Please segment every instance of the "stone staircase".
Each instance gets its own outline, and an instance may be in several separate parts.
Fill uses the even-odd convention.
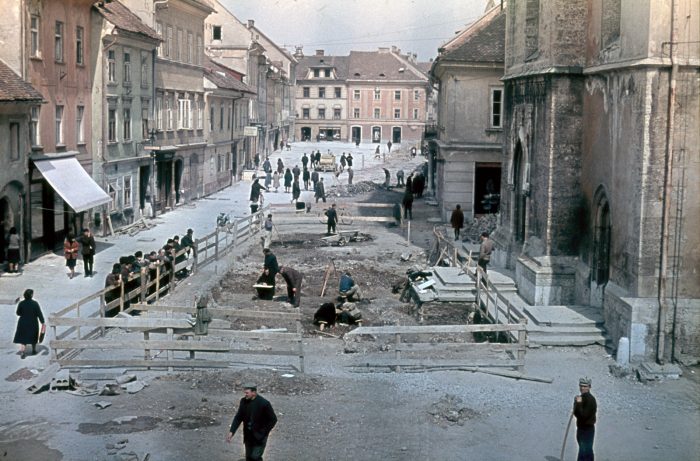
[[[528,337],[530,345],[557,346],[583,346],[595,344],[605,345],[607,340],[602,309],[588,306],[577,306],[528,306],[524,308],[524,312],[528,319]]]

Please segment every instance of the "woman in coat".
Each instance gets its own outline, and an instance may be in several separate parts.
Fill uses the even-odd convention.
[[[289,168],[287,168],[285,173],[284,176],[284,182],[285,192],[289,193],[292,183],[293,176]]]
[[[24,299],[18,304],[16,312],[19,318],[13,342],[20,345],[21,358],[24,359],[26,355],[25,351],[27,343],[32,345],[32,355],[36,354],[36,347],[40,330],[37,320],[42,324],[42,328],[44,328],[45,320],[39,304],[33,300],[33,289],[26,289],[23,295]]]
[[[9,265],[8,269],[10,273],[17,273],[19,265],[20,257],[20,239],[16,228],[12,227],[9,232],[8,241],[7,257]]]
[[[75,268],[78,254],[79,246],[72,233],[69,233],[64,243],[64,256],[66,260],[66,265],[70,270],[69,276],[71,280],[74,277],[75,273]]]
[[[281,159],[282,158],[278,158],[277,167],[277,171],[280,175],[283,174],[284,170],[284,164]]]
[[[278,172],[276,170],[273,175],[273,186],[275,190],[277,193],[280,186],[280,177]]]
[[[295,179],[292,186],[292,196],[293,194],[292,202],[296,201],[299,199],[300,195],[300,189],[299,180]]]

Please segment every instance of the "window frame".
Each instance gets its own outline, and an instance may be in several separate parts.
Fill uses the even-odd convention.
[[[310,87],[306,86],[304,87],[302,87],[302,97],[305,98],[310,98]]]
[[[377,88],[377,89],[374,90],[374,100],[381,100],[381,90]]]
[[[379,108],[374,108],[373,113],[373,118],[376,119],[381,119],[381,109]]]
[[[399,108],[394,108],[393,117],[395,119],[401,119],[401,109]]]
[[[318,98],[321,99],[325,99],[326,95],[326,88],[324,87],[318,87]]]
[[[325,108],[318,108],[317,111],[317,119],[321,119],[325,120],[326,119],[326,115]]]
[[[133,179],[131,175],[125,175],[122,179],[122,209],[128,209],[133,208]],[[126,186],[128,182],[128,187]]]
[[[55,105],[55,138],[57,146],[65,145],[65,138],[63,130],[64,128],[64,124],[63,120],[65,113],[65,106],[61,105]]]
[[[40,15],[36,14],[32,14],[30,17],[30,57],[37,58],[41,58],[41,19]]]
[[[334,95],[336,99],[342,99],[342,87],[334,87]]]
[[[353,92],[353,99],[356,100],[360,100],[361,98],[361,91],[358,89],[354,89]]]
[[[156,33],[160,36],[161,40],[160,42],[159,40],[156,50],[156,55],[159,57],[163,57],[163,45],[165,38],[163,34],[163,25],[162,21],[156,21],[155,26]]]
[[[29,132],[31,144],[33,146],[39,146],[41,141],[40,140],[40,133],[39,129],[40,125],[40,106],[32,106],[30,109],[30,125],[29,123],[30,134]]]
[[[489,119],[489,129],[497,129],[499,130],[503,128],[503,87],[491,87],[490,90]],[[497,101],[495,96],[497,92],[499,96]],[[495,123],[495,118],[499,119],[497,123]],[[498,113],[496,113],[496,108],[498,108]]]
[[[400,101],[401,99],[401,90],[394,90],[394,100],[396,101]]]
[[[148,76],[149,78],[149,56],[147,52],[141,51],[141,88],[147,88],[150,86]]]
[[[108,143],[116,143],[117,141],[116,127],[117,123],[117,111],[115,107],[108,107]]]
[[[308,120],[309,118],[310,120],[310,108],[302,108],[302,119]]]
[[[85,144],[84,129],[84,122],[85,106],[81,105],[76,106],[76,144]]]
[[[354,119],[358,119],[362,117],[360,117],[361,110],[360,112],[360,108],[354,108],[353,111],[353,117]]]
[[[166,38],[165,57],[169,59],[172,59],[173,46],[173,26],[168,24],[166,26]]]
[[[221,41],[222,37],[222,26],[220,25],[212,25],[212,41],[217,40]]]
[[[56,63],[64,63],[65,43],[65,24],[61,21],[55,21],[54,38],[54,57]]]
[[[186,61],[188,63],[193,63],[193,56],[194,38],[193,34],[191,31],[187,31],[187,40]]]
[[[81,66],[85,65],[84,60],[84,28],[81,26],[76,26],[76,65]]]
[[[123,84],[128,86],[132,84],[131,73],[131,49],[124,49],[122,54],[123,56],[123,77],[122,75]]]
[[[124,107],[122,111],[123,116],[122,123],[122,142],[128,142],[132,140],[132,126],[131,111],[131,107]]]
[[[115,50],[108,50],[107,57],[107,65],[108,83],[112,84],[116,83],[116,54]]]

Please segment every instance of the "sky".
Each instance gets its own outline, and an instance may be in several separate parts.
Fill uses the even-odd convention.
[[[346,55],[352,50],[375,50],[379,47],[389,47],[394,44],[404,53],[410,52],[417,53],[419,61],[426,61],[436,57],[438,47],[460,30],[483,14],[487,0],[220,0],[238,19],[245,23],[249,19],[254,19],[257,27],[275,42],[293,52],[295,46],[303,46],[304,55],[313,55],[317,49],[323,49],[327,55]]]

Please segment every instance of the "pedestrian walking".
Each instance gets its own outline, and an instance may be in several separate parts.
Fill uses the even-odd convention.
[[[348,153],[347,157],[346,158],[348,168],[351,168],[353,165],[353,157],[351,153]]]
[[[348,175],[348,185],[352,185],[354,174],[354,170],[350,167],[349,166],[347,171]]]
[[[389,170],[385,168],[383,168],[385,175],[385,182],[384,186],[388,189],[390,186],[390,180],[391,176]]]
[[[387,149],[388,153],[391,153],[391,149],[393,144],[392,143],[390,139],[387,143]]]
[[[493,242],[489,239],[489,232],[483,231],[480,237],[481,241],[479,256],[477,264],[483,269],[484,273],[487,273],[487,267],[490,261],[491,254],[493,250]]]
[[[26,355],[26,345],[32,344],[32,355],[36,355],[36,345],[39,341],[39,334],[45,332],[45,320],[39,304],[33,298],[34,293],[32,289],[26,289],[23,294],[23,300],[18,303],[16,314],[19,317],[13,342],[20,345],[20,350],[21,358],[24,359]],[[40,330],[39,322],[42,325]]]
[[[278,172],[276,170],[273,174],[272,180],[274,189],[275,189],[274,192],[277,193],[280,186],[280,176]]]
[[[378,144],[375,151],[375,155],[374,157],[375,159],[379,159],[381,158],[380,147]]]
[[[413,175],[411,172],[407,178],[405,184],[406,191],[407,190],[413,190]]]
[[[269,401],[257,394],[257,386],[254,384],[244,384],[244,396],[240,401],[238,410],[232,421],[229,432],[226,437],[226,442],[230,443],[239,426],[243,423],[243,440],[245,448],[245,457],[246,461],[262,461],[263,456],[269,434],[275,426],[277,422],[277,418],[273,409]]]
[[[300,167],[299,169],[298,165],[295,165],[293,169],[292,168],[293,180],[296,180],[300,178],[301,172]]]
[[[315,194],[314,194],[316,201],[317,204],[320,198],[321,199],[322,199],[325,204],[326,202],[325,188],[324,185],[323,178],[320,178],[318,182],[316,183],[315,188]]]
[[[309,190],[310,174],[308,169],[307,169],[305,165],[302,174],[302,178],[306,192],[307,191]]]
[[[579,448],[577,461],[594,461],[594,453],[593,448],[597,408],[597,403],[595,398],[590,392],[592,382],[590,378],[580,378],[579,383],[580,394],[575,397],[573,408],[573,413],[576,418],[576,427],[577,425],[576,437]]]
[[[327,218],[327,235],[331,235],[336,233],[336,227],[338,219],[336,208],[336,204],[332,204],[331,208],[326,211],[325,214]]]
[[[306,153],[304,153],[301,159],[303,169],[306,169],[308,165],[309,159]]]
[[[263,225],[263,235],[261,238],[263,247],[263,251],[266,248],[270,248],[271,244],[273,227],[274,227],[272,218],[272,214],[268,214],[266,220]]]
[[[464,226],[464,215],[461,209],[461,205],[457,204],[452,212],[450,220],[452,226],[454,230],[455,241],[459,240],[460,235],[460,231]]]
[[[255,170],[257,170],[260,164],[260,154],[258,153],[256,153],[254,157],[254,162]]]
[[[7,246],[8,272],[13,273],[19,272],[20,252],[20,238],[17,232],[16,227],[11,227],[9,233],[7,240]]]
[[[66,267],[68,267],[70,271],[69,276],[70,280],[74,277],[75,273],[75,268],[77,260],[79,248],[79,245],[72,233],[68,233],[66,240],[64,242],[64,255],[66,262]]]
[[[412,206],[414,199],[413,195],[410,189],[407,188],[404,194],[402,203],[404,208],[404,219],[412,220]]]
[[[318,181],[319,181],[319,174],[318,172],[314,170],[311,174],[311,182],[312,182],[314,187],[314,191],[316,190]]]
[[[282,158],[278,158],[277,165],[277,172],[281,175],[283,174],[284,170],[284,165],[281,159]]]
[[[285,173],[284,176],[284,183],[285,193],[289,193],[291,188],[293,177],[293,176],[289,168],[287,168]]]
[[[340,172],[342,173],[346,167],[347,161],[344,151],[341,155],[339,162],[340,164]]]
[[[298,201],[300,194],[301,191],[298,178],[296,178],[293,183],[292,186],[292,202]]]
[[[263,190],[267,191],[267,190],[264,186],[259,183],[259,178],[255,178],[252,185],[251,184],[251,189],[250,193],[249,200],[256,203],[258,202],[260,198],[261,192]]]
[[[95,240],[89,228],[84,228],[81,237],[78,239],[81,246],[81,252],[83,260],[84,270],[84,277],[91,277],[93,274],[93,267],[95,251]]]

